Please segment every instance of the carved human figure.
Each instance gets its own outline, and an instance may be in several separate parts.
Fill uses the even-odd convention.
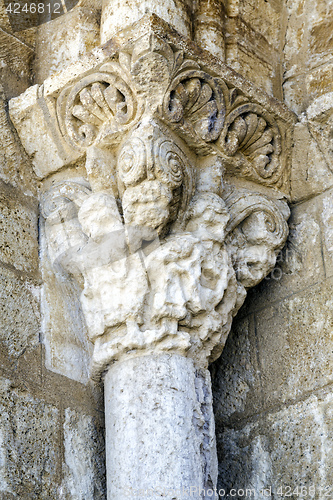
[[[83,278],[81,301],[91,340],[95,342],[93,362],[94,370],[98,372],[114,359],[118,359],[129,351],[170,351],[194,358],[201,367],[216,359],[222,350],[234,316],[245,298],[247,288],[259,282],[274,266],[277,252],[285,238],[284,219],[273,202],[261,195],[252,195],[243,190],[226,193],[226,202],[221,198],[222,177],[211,191],[199,177],[196,192],[190,203],[183,193],[191,186],[191,167],[184,152],[168,136],[158,133],[156,125],[148,124],[138,128],[119,149],[117,161],[117,173],[120,204],[111,191],[87,192],[81,194],[77,218],[71,216],[63,257],[64,267],[75,276],[79,272]],[[54,215],[47,220],[47,225],[59,234],[58,218]],[[49,245],[56,241],[49,228]],[[53,251],[59,261],[59,249]],[[61,203],[57,210],[63,210]],[[122,206],[123,216],[118,208]]]

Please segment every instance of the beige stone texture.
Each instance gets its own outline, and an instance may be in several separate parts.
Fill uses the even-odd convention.
[[[221,358],[213,364],[211,370],[213,383],[214,405],[214,409],[218,426],[222,422],[226,422],[233,418],[248,416],[259,411],[262,407],[260,372],[258,364],[256,339],[255,332],[255,324],[253,314],[242,318],[234,320],[232,328],[227,341]]]
[[[166,0],[163,2],[156,0],[128,0],[124,2],[121,0],[104,0],[101,23],[101,41],[104,43],[112,38],[118,32],[130,26],[141,19],[145,14],[155,14],[175,28],[178,32],[188,37],[191,37],[192,28],[191,24],[192,4],[191,0]]]
[[[284,298],[318,283],[325,279],[325,269],[322,251],[322,244],[324,237],[321,227],[320,215],[321,199],[310,199],[304,203],[294,206],[289,221],[289,234],[287,242],[280,254],[274,269],[256,288],[249,292],[250,298],[243,307],[244,314],[257,310],[261,310],[268,306],[273,306]]]
[[[105,500],[105,483],[104,476],[105,472],[104,449],[104,429],[96,423],[96,419],[91,416],[75,410],[71,408],[66,408],[64,414],[64,421],[63,425],[64,433],[64,448],[63,479],[58,491],[59,499],[66,500]]]
[[[4,185],[0,197],[0,209],[1,213],[0,226],[0,259],[3,263],[14,266],[19,270],[30,272],[36,271],[38,264],[37,218],[36,201],[28,197],[21,196],[15,188],[8,188]]]
[[[82,176],[84,153],[67,146],[56,125],[57,113],[54,104],[65,86],[80,82],[80,75],[90,75],[105,62],[116,61],[118,51],[126,46],[126,37],[135,40],[151,29],[167,43],[202,61],[205,73],[223,75],[230,88],[234,86],[258,105],[262,106],[290,128],[293,121],[287,111],[270,98],[275,96],[299,116],[293,143],[286,141],[284,152],[286,172],[291,165],[291,183],[283,185],[284,193],[292,198],[289,238],[272,271],[249,295],[234,324],[221,357],[212,367],[219,463],[219,486],[227,490],[234,488],[255,489],[257,498],[282,498],[282,493],[295,499],[312,498],[323,500],[333,496],[332,427],[332,331],[333,215],[331,125],[329,95],[332,91],[332,0],[228,0],[220,3],[226,50],[226,61],[238,74],[221,65],[222,36],[208,15],[196,36],[199,20],[195,18],[195,10],[184,17],[184,1],[176,14],[165,12],[172,2],[133,2],[139,9],[127,17],[125,1],[119,4],[118,24],[107,21],[108,1],[102,21],[102,40],[107,43],[112,31],[124,28],[122,24],[137,20],[148,7],[181,32],[181,38],[154,18],[147,16],[141,22],[101,48],[99,30],[101,4],[82,0],[69,14],[37,28],[14,33],[0,1],[0,78],[6,98],[19,96],[33,81],[40,84],[10,103],[12,120],[26,149],[24,153],[17,134],[8,120],[6,99],[1,99],[0,118],[1,149],[0,154],[0,249],[1,271],[0,296],[0,373],[3,378],[0,421],[0,498],[85,500],[106,498],[103,439],[103,406],[101,388],[87,380],[87,348],[83,343],[84,323],[79,314],[79,293],[70,301],[61,281],[63,274],[55,272],[46,258],[46,240],[41,226],[42,276],[38,275],[36,189],[33,175],[46,179],[43,192],[58,182]],[[99,238],[104,231],[93,212],[96,191],[115,187],[115,179],[109,176],[105,164],[112,163],[111,155],[95,151],[88,153],[87,172],[94,194],[80,216],[89,238]],[[249,278],[249,268],[255,275],[257,263],[247,260],[252,254],[234,251],[233,257],[244,280]],[[163,73],[157,71],[152,96],[157,99],[162,93]],[[232,177],[240,166],[233,162],[228,168],[227,182],[240,188]],[[126,217],[138,217],[132,195]],[[200,50],[183,34],[217,56],[219,60]],[[269,263],[268,253],[257,252],[255,256]],[[239,74],[267,92],[269,97],[241,78]],[[202,169],[212,160],[208,158],[197,163]],[[237,121],[240,130],[247,126],[243,117]],[[236,132],[228,137],[231,143],[240,139]],[[42,322],[39,311],[40,295],[43,306]],[[149,73],[145,66],[141,84]],[[266,186],[261,186],[261,194],[267,195]],[[181,147],[183,139],[177,138],[177,147]],[[247,189],[254,180],[247,178]],[[159,401],[150,394],[150,402]],[[209,187],[216,189],[216,179]],[[144,423],[149,429],[149,415]]]
[[[309,126],[306,119],[303,116],[303,120],[295,126],[294,135],[294,144],[292,161],[291,180],[291,197],[294,203],[298,203],[314,196],[320,194],[333,186],[333,174],[330,165],[320,149],[317,141],[309,129]]]
[[[59,414],[57,408],[17,389],[11,384],[10,380],[0,377],[0,392],[1,396],[0,409],[0,444],[0,494],[2,498],[6,498],[57,499],[57,477],[61,451],[58,445],[58,436],[60,423]]]
[[[330,0],[318,0],[311,2],[303,0],[292,0],[286,3],[288,19],[285,41],[284,54],[285,81],[284,85],[285,99],[291,109],[298,113],[304,111],[314,98],[332,90],[332,80],[330,76],[332,71],[331,51],[332,41],[332,4]]]
[[[88,385],[88,368],[95,380],[105,373],[108,499],[123,498],[128,479],[133,488],[164,487],[190,487],[195,481],[207,491],[216,485],[216,460],[212,402],[207,365],[221,354],[234,317],[249,290],[274,268],[276,258],[287,238],[289,179],[289,150],[295,115],[252,83],[260,50],[263,55],[268,42],[262,37],[257,51],[252,49],[253,64],[243,71],[246,79],[171,29],[164,20],[150,14],[96,50],[63,69],[10,102],[10,115],[42,185],[40,238],[42,266],[42,340],[45,346],[45,368]],[[93,491],[96,474],[90,463],[88,430],[80,435],[66,424],[64,437],[65,461],[62,495],[89,499],[103,490]],[[252,330],[241,361],[251,354],[252,374],[242,373],[230,382],[234,391],[244,390],[243,400],[234,398],[235,414],[252,404],[244,399],[258,390]],[[256,46],[254,32],[239,19],[239,34]],[[105,3],[103,29],[107,27],[117,2]],[[76,160],[86,155],[86,173],[75,178]],[[86,460],[78,466],[74,450],[82,440]],[[124,3],[119,19],[124,21],[130,6]],[[87,335],[95,347],[91,356]],[[173,394],[176,372],[179,389]],[[170,500],[176,495],[169,492],[163,495]],[[161,407],[163,418],[153,409]],[[143,395],[133,401],[139,389]],[[86,480],[79,484],[80,473]],[[144,434],[136,434],[138,425]],[[263,63],[271,64],[269,55]],[[156,366],[154,374],[147,368]],[[172,420],[177,414],[177,427]]]
[[[281,99],[281,80],[282,70],[280,52],[283,46],[286,13],[284,4],[276,1],[254,0],[248,1],[237,0],[228,2],[226,10],[227,16],[225,27],[226,35],[226,63],[251,80],[270,94]]]
[[[332,190],[327,190],[319,199],[319,209],[320,219],[322,234],[322,245],[323,259],[325,268],[325,272],[327,277],[331,277],[333,274],[333,194]]]
[[[283,19],[285,7],[283,3],[276,0],[248,0],[229,0],[227,3],[227,15],[231,18],[239,17],[241,19],[254,30],[260,39],[260,35],[266,39],[268,43],[278,49],[280,49],[280,30]]]
[[[262,416],[258,420],[240,426],[236,429],[221,428],[218,432],[221,444],[220,453],[220,475],[219,488],[224,488],[227,492],[234,488],[247,490],[252,490],[252,496],[256,498],[274,498],[282,496],[294,498],[310,498],[321,500],[331,495],[332,471],[332,456],[331,452],[332,442],[332,393],[323,391],[308,398]]]
[[[36,39],[36,56],[34,62],[35,83],[42,83],[45,79],[53,74],[62,70],[71,63],[76,61],[99,44],[99,36],[100,8],[98,3],[90,5],[77,6],[69,12],[49,23],[44,23],[38,27]]]
[[[94,439],[103,441],[103,433],[96,430],[102,426],[99,409],[101,405],[101,394],[96,386],[80,384],[48,370],[45,366],[45,352],[41,342],[42,336],[40,309],[40,284],[38,249],[38,205],[36,183],[29,159],[8,116],[8,106],[7,99],[20,94],[32,83],[31,64],[34,53],[35,28],[14,32],[6,14],[4,2],[0,2],[0,81],[1,87],[0,108],[0,311],[0,500],[59,500],[61,487],[71,482],[63,453],[65,438],[65,407],[79,416],[77,426],[82,432],[76,442],[90,450],[94,450]],[[100,498],[105,498],[103,491],[105,480],[103,466],[87,464],[86,470],[90,472],[90,481],[96,483]],[[81,498],[94,498],[91,485],[85,483],[80,486]],[[71,434],[75,433],[68,423],[67,442],[71,442]],[[103,448],[101,443],[96,454],[102,462]],[[75,498],[70,491],[66,490],[65,500]]]
[[[330,279],[296,294],[268,308],[255,315],[256,321],[256,331],[258,346],[258,353],[265,404],[268,405],[287,400],[298,398],[304,393],[309,393],[314,390],[332,383],[332,371],[333,353],[331,348],[333,323],[332,310],[332,283]]]
[[[7,108],[7,104],[4,93],[1,93],[0,100],[0,116],[1,142],[2,146],[0,152],[0,178],[4,183],[9,184],[21,190],[24,195],[33,196],[36,194],[36,186],[34,180],[34,175],[26,154],[22,147],[17,135],[16,131],[12,125],[9,118]]]
[[[1,308],[0,329],[0,336],[1,344],[6,346],[8,350],[8,354],[11,359],[18,359],[27,349],[31,349],[37,346],[39,341],[39,318],[38,289],[34,283],[30,283],[22,279],[13,272],[1,267],[0,274],[1,278],[0,297]]]

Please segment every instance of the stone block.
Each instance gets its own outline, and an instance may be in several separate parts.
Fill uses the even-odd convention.
[[[36,57],[34,62],[34,66],[36,75],[35,82],[40,83],[53,74],[62,70],[71,63],[74,62],[84,54],[90,51],[99,44],[99,18],[100,12],[94,8],[85,8],[79,6],[49,23],[45,23],[39,27],[36,43]]]
[[[0,490],[1,498],[19,498],[33,500],[58,500],[57,485],[57,476],[59,472],[60,452],[58,410],[54,407],[25,393],[19,391],[12,387],[10,381],[2,378],[0,382]]]
[[[303,74],[290,78],[284,81],[282,86],[283,88],[284,101],[290,110],[298,114],[299,114],[305,111],[309,103],[307,102],[306,79]]]
[[[252,315],[239,319],[235,318],[232,328],[221,356],[211,367],[213,383],[213,388],[214,406],[216,418],[223,421],[227,420],[231,417],[242,418],[247,414],[256,413],[262,408],[259,373],[257,362],[255,340],[254,323]]]
[[[310,132],[306,121],[296,124],[294,131],[294,146],[292,154],[291,183],[291,198],[294,203],[298,203],[315,195],[320,194],[333,186],[333,174],[328,165],[316,141]]]
[[[106,500],[105,471],[105,456],[103,432],[91,416],[82,414],[70,408],[66,408],[65,413],[65,419],[63,427],[64,433],[64,453],[63,476],[62,484],[59,490],[59,500]]]
[[[332,62],[325,63],[322,59],[318,67],[316,67],[306,75],[306,86],[307,94],[306,96],[307,102],[311,103],[316,98],[333,90],[332,74],[333,66]]]
[[[287,4],[288,23],[286,32],[284,52],[285,59],[284,63],[285,71],[284,77],[289,80],[285,83],[286,102],[290,109],[302,111],[317,97],[332,90],[332,65],[331,61],[332,47],[332,28],[333,18],[329,2],[318,0],[311,2],[306,2],[302,0],[292,0]]]
[[[280,44],[280,39],[281,17],[283,14],[283,4],[274,0],[235,0],[237,1],[227,2],[227,13],[230,17],[234,17],[238,16],[257,33],[258,38],[261,36],[265,38],[271,45],[278,49]]]
[[[279,76],[279,71],[275,71],[278,65],[278,56],[276,51],[269,45],[264,37],[255,32],[241,19],[238,17],[227,20],[227,31],[231,35],[226,37],[226,63],[231,67],[254,83],[269,94],[274,94],[278,97],[281,90]]]
[[[322,227],[322,248],[326,275],[330,278],[333,274],[333,190],[329,190],[323,194],[320,198],[320,204],[319,209],[320,219]]]
[[[276,494],[280,487],[285,494],[290,490],[295,493],[291,498],[315,498],[319,500],[332,496],[332,485],[333,473],[331,452],[333,444],[332,433],[333,395],[330,393],[326,395],[317,396],[313,395],[301,402],[268,416],[267,423],[269,430],[271,449],[270,455],[273,466],[273,479],[272,492]],[[299,492],[304,488],[303,496],[294,492],[298,486]]]
[[[18,95],[26,90],[30,83],[30,66],[33,55],[33,48],[5,30],[1,29],[0,32],[0,55],[1,67],[0,82],[2,85],[8,99],[9,99]]]
[[[286,11],[287,9],[288,22],[286,27],[286,31],[284,51],[284,55],[285,59],[284,63],[285,69],[285,77],[288,78],[302,72],[306,56],[306,52],[307,46],[304,39],[307,28],[307,15],[306,2],[303,0],[291,0],[287,2]]]
[[[42,270],[43,284],[41,300],[41,310],[43,319],[42,328],[43,340],[46,355],[45,364],[47,369],[60,374],[84,384],[88,383],[92,349],[92,345],[88,338],[88,334],[79,299],[80,291],[74,283],[54,273],[48,260],[46,252],[42,250]]]
[[[267,490],[271,486],[273,478],[272,465],[270,455],[270,446],[269,439],[258,422],[246,424],[242,429],[222,428],[217,430],[217,444],[219,459],[219,471],[218,490],[224,490],[225,494],[222,496],[228,498],[233,497],[237,499],[244,498],[255,498],[261,500],[265,498],[273,498],[269,495],[266,496],[263,490]]]
[[[32,169],[27,157],[23,150],[16,132],[9,120],[6,108],[6,101],[0,92],[0,124],[1,138],[0,161],[0,179],[7,184],[10,184],[21,189],[24,194],[29,195],[36,195],[36,187],[32,173]]]
[[[217,435],[218,448],[220,452],[219,461],[219,488],[224,489],[228,495],[233,487],[237,490],[231,495],[237,499],[246,497],[238,490],[248,490],[248,497],[264,499],[287,498],[312,498],[319,500],[332,497],[332,414],[333,400],[332,393],[318,395],[313,395],[307,399],[276,412],[261,416],[257,422],[248,423],[235,429],[221,428]]]
[[[30,200],[27,203],[25,199],[20,198],[16,190],[0,190],[0,261],[13,266],[20,271],[33,272],[38,268],[38,241],[37,218],[37,212],[36,208],[32,206]]]
[[[269,94],[273,95],[273,88],[272,75],[274,71],[273,67],[269,64],[262,60],[255,54],[236,43],[226,43],[227,64],[236,71],[242,74],[246,78],[251,79],[255,84],[257,86]]]
[[[0,308],[1,312],[0,321],[0,341],[7,347],[9,356],[14,360],[21,356],[26,350],[37,346],[39,341],[39,317],[38,294],[38,289],[32,285],[17,278],[14,274],[7,270],[0,268]]]
[[[333,281],[330,279],[313,286],[255,314],[256,320],[256,330],[258,342],[259,364],[261,372],[262,388],[266,407],[271,405],[301,397],[310,391],[318,389],[333,382],[332,368],[333,358],[333,342],[332,338],[333,322]]]

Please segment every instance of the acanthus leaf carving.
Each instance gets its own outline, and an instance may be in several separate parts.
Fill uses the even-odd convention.
[[[64,134],[72,145],[80,149],[85,149],[97,142],[105,132],[105,128],[108,128],[107,135],[115,135],[127,129],[129,122],[134,121],[137,110],[137,101],[132,90],[122,78],[115,71],[115,65],[106,64],[96,73],[89,75],[81,80],[69,90],[65,89],[59,97],[57,103],[58,118]]]
[[[164,99],[163,108],[164,115],[169,119],[171,123],[177,123],[187,120],[192,126],[195,133],[205,142],[211,142],[215,140],[219,137],[224,123],[225,115],[225,107],[223,91],[218,81],[198,68],[196,69],[188,69],[188,66],[199,66],[193,61],[186,61],[181,66],[178,74],[172,81]]]

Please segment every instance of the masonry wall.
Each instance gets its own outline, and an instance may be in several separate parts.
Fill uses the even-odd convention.
[[[332,164],[312,135],[305,112],[314,99],[332,90],[332,1],[323,0],[224,0],[223,9],[227,63],[267,92],[285,102],[299,117],[292,155],[292,167],[290,237],[274,272],[252,291],[235,321],[222,357],[212,367],[220,474],[219,488],[255,489],[257,496],[262,488],[272,488],[271,498],[280,498],[279,492],[286,494],[298,487],[312,488],[310,498],[323,499],[333,486],[332,424],[333,404],[332,384],[333,332],[333,183]],[[3,88],[0,98],[0,390],[0,499],[105,499],[105,486],[102,395],[100,386],[82,384],[45,368],[44,342],[39,305],[42,284],[38,256],[38,184],[7,116],[7,100],[21,93],[33,82],[40,82],[98,44],[99,5],[81,6],[65,18],[28,30],[14,31],[6,16],[3,0],[0,4],[0,78]],[[290,498],[300,498],[295,491]]]
[[[2,86],[0,96],[0,330],[0,500],[60,499],[77,500],[105,499],[103,398],[101,388],[91,384],[85,385],[50,371],[46,369],[40,311],[41,277],[39,267],[38,242],[38,184],[16,134],[8,119],[7,100],[21,93],[34,81],[34,50],[37,32],[35,28],[14,32],[6,14],[4,2],[0,2],[0,82]]]
[[[213,367],[215,407],[219,460],[219,486],[227,491],[232,488],[256,491],[256,498],[279,498],[284,495],[290,498],[330,498],[333,494],[333,426],[332,422],[333,408],[333,301],[332,297],[333,275],[333,194],[332,157],[315,138],[309,125],[306,112],[310,104],[318,97],[332,91],[332,1],[289,0],[283,6],[278,29],[270,40],[269,31],[262,33],[268,43],[275,37],[274,45],[278,63],[281,67],[281,90],[285,104],[298,115],[299,122],[296,126],[292,156],[292,164],[290,236],[274,271],[257,288],[250,291],[247,300],[235,321],[222,357]],[[246,23],[254,34],[263,25],[270,8],[276,13],[277,2],[266,2],[267,9],[263,9],[259,2],[243,2],[243,11],[247,12],[252,3],[252,19],[247,16]],[[260,83],[254,67],[249,70],[248,77]],[[271,80],[273,94],[278,95],[272,82],[276,82],[277,72]],[[241,490],[234,498],[245,498]]]

